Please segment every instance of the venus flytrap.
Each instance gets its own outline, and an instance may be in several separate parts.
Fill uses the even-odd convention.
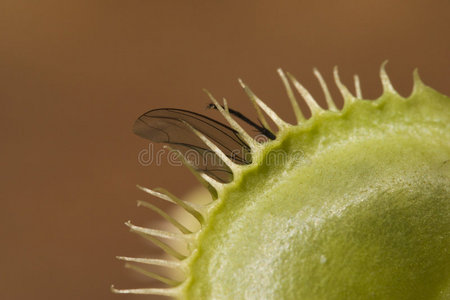
[[[278,70],[298,122],[294,126],[285,122],[241,81],[243,88],[255,105],[263,129],[273,132],[261,111],[265,113],[278,128],[275,140],[262,143],[254,141],[235,121],[226,101],[221,105],[210,95],[211,101],[229,123],[228,129],[216,123],[208,123],[213,127],[219,127],[224,136],[203,127],[210,120],[175,110],[167,114],[147,115],[155,118],[135,130],[138,134],[158,142],[166,142],[178,151],[181,159],[212,193],[210,204],[200,205],[183,201],[163,190],[141,189],[151,195],[176,204],[196,219],[200,229],[194,231],[152,204],[143,201],[139,204],[158,212],[180,232],[175,234],[127,224],[131,230],[150,240],[172,256],[173,260],[119,257],[137,271],[167,284],[168,288],[153,288],[118,290],[113,288],[113,292],[170,296],[179,299],[450,299],[450,163],[450,99],[423,84],[415,71],[413,93],[406,98],[400,96],[392,86],[383,64],[380,73],[383,95],[374,101],[363,100],[359,80],[355,75],[355,96],[340,82],[338,71],[334,70],[335,81],[344,99],[344,109],[338,110],[320,73],[314,70],[324,93],[328,109],[321,108],[310,94],[291,74]],[[192,165],[183,155],[188,147],[201,155],[213,153],[225,164]],[[182,281],[175,281],[134,265],[156,265],[179,270],[185,275]],[[170,130],[174,125],[185,133],[188,128],[204,145],[182,143]],[[311,119],[305,119],[298,105],[294,90],[304,99],[312,114]],[[184,244],[190,253],[184,254],[161,240],[171,240]],[[231,155],[232,149],[243,147],[242,153]],[[146,125],[159,130],[150,134]],[[167,136],[161,137],[159,131],[164,131]]]

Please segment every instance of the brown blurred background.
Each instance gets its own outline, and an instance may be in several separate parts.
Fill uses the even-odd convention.
[[[411,89],[413,68],[418,67],[424,81],[439,91],[450,94],[450,2],[446,0],[418,1],[378,0],[374,1],[50,1],[1,0],[0,5],[0,138],[1,200],[0,299],[148,299],[143,296],[138,297],[110,294],[110,283],[122,289],[152,286],[151,282],[136,276],[115,259],[115,255],[154,255],[157,251],[135,235],[129,233],[123,222],[129,219],[140,225],[155,219],[155,214],[136,206],[136,199],[150,199],[135,188],[135,183],[151,187],[162,186],[181,196],[198,184],[186,169],[167,165],[143,167],[137,161],[138,152],[148,146],[147,142],[133,135],[130,128],[136,117],[147,110],[159,107],[178,107],[204,113],[208,101],[202,90],[205,86],[218,97],[226,97],[232,106],[256,118],[236,80],[243,77],[256,93],[289,121],[295,120],[276,72],[278,66],[290,71],[322,102],[322,94],[312,74],[312,67],[318,67],[330,83],[332,66],[339,65],[342,80],[350,85],[354,73],[360,74],[364,96],[375,99],[381,91],[378,75],[380,63],[389,58],[388,71],[397,90],[407,96]]]

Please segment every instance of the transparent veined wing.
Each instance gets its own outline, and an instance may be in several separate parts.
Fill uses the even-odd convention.
[[[188,124],[204,135],[211,141],[217,145],[220,150],[236,164],[251,164],[250,148],[241,138],[237,131],[226,125],[204,115],[182,109],[168,108],[161,108],[149,111],[140,116],[135,122],[133,126],[133,132],[138,135],[153,142],[169,144],[173,148],[179,151],[197,170],[205,173],[218,181],[226,183],[232,181],[232,172],[215,153],[206,146],[203,142],[186,124]]]

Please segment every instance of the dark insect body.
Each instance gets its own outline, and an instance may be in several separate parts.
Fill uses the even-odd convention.
[[[235,163],[243,165],[251,163],[251,149],[240,136],[236,130],[220,122],[206,116],[187,110],[171,108],[161,108],[148,111],[139,117],[135,122],[133,126],[133,132],[139,136],[157,143],[165,143],[181,153],[192,165],[198,171],[200,171],[221,182],[227,183],[232,181],[232,172],[217,155],[216,153],[207,147],[204,143],[192,130],[190,126],[202,134],[211,141],[231,160]],[[265,128],[256,124],[240,113],[229,108],[230,113],[255,128],[269,139],[275,139],[275,135]],[[207,107],[217,109],[213,103]]]
[[[232,172],[214,152],[206,146],[202,140],[197,136],[187,124],[201,133],[211,141],[229,158],[236,164],[251,164],[250,147],[242,140],[237,131],[224,124],[206,116],[193,112],[181,109],[167,108],[162,108],[149,111],[140,116],[135,122],[133,126],[133,132],[139,136],[157,143],[166,143],[179,152],[192,164],[194,168],[221,182],[231,182],[232,178]]]
[[[255,123],[241,113],[237,111],[230,108],[228,108],[229,113],[240,119],[248,124],[254,128],[265,136],[271,140],[275,140],[276,137],[271,131],[266,128]],[[215,104],[211,103],[206,107],[210,109],[214,109],[218,110]]]

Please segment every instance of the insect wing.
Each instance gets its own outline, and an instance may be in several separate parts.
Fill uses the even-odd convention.
[[[182,109],[164,108],[152,110],[144,114],[137,119],[133,127],[134,133],[146,139],[156,142],[169,144],[173,148],[179,151],[199,171],[203,172],[221,182],[230,182],[232,179],[232,172],[214,152],[207,147],[204,143],[186,124],[188,124],[204,135],[210,140],[215,143],[222,152],[234,162],[238,164],[249,164],[251,160],[249,155],[250,151],[249,147],[240,137],[236,131],[228,126],[206,116]]]

